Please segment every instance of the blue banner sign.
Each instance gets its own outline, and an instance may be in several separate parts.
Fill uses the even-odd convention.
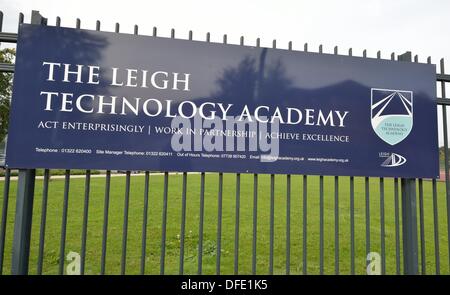
[[[12,168],[101,169],[172,171],[200,171],[406,177],[438,178],[438,144],[434,65],[376,59],[212,43],[31,25],[20,26],[6,162]]]

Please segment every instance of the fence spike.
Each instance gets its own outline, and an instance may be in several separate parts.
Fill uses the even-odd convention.
[[[24,15],[21,11],[19,14],[19,22],[18,20],[19,25],[24,23]]]

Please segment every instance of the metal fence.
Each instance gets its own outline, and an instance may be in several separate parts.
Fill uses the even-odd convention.
[[[79,260],[79,274],[130,273],[261,274],[366,274],[367,267],[382,274],[450,274],[450,192],[447,113],[446,83],[450,82],[450,75],[444,73],[444,60],[435,79],[441,94],[437,99],[437,111],[442,113],[443,161],[442,168],[445,172],[445,180],[293,175],[267,175],[249,174],[144,172],[134,175],[130,170],[124,174],[107,171],[99,175],[87,169],[81,176],[74,176],[72,170],[65,170],[62,176],[55,176],[55,170],[13,170],[6,168],[0,182],[3,191],[0,236],[0,273],[25,274],[66,274]],[[2,32],[1,28],[3,16],[0,12],[0,42],[17,43],[17,34]],[[30,22],[37,25],[47,25],[47,20],[34,10]],[[14,65],[0,63],[0,71],[14,73]],[[411,52],[397,56],[398,60],[412,62]],[[81,22],[77,18],[76,28],[81,29]],[[60,26],[62,20],[58,17],[55,26]],[[19,23],[24,22],[24,15],[20,14]],[[118,34],[120,26],[117,22],[115,30]],[[138,35],[138,26],[134,26],[134,33]],[[223,35],[223,42],[227,44],[227,36]],[[175,39],[175,32],[172,28],[171,37]],[[101,30],[98,20],[95,29]],[[337,45],[333,54],[339,54]],[[319,46],[319,53],[323,53],[323,47]],[[155,27],[152,36],[158,35]],[[245,45],[242,36],[239,44]],[[209,32],[205,41],[210,42]],[[255,46],[261,46],[258,38]],[[365,49],[362,57],[368,57]],[[376,58],[382,58],[379,50]],[[308,52],[308,43],[303,50]],[[194,37],[190,30],[189,39]],[[293,47],[290,41],[288,49]]]

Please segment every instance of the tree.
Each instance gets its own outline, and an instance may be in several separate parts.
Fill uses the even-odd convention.
[[[9,116],[10,102],[12,91],[12,83],[13,75],[10,73],[0,73],[0,142],[3,141],[7,133]],[[0,63],[13,63],[15,56],[15,49],[10,48],[6,48],[0,51]]]

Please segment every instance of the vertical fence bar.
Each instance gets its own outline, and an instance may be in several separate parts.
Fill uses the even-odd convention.
[[[234,255],[234,274],[237,275],[239,270],[239,229],[240,223],[239,225],[240,219],[240,173],[236,173],[236,196],[235,217],[235,234]],[[243,37],[241,37],[241,43],[243,43]]]
[[[255,275],[257,270],[257,227],[258,221],[257,223],[258,209],[258,174],[254,174],[253,181],[253,229],[252,250],[252,274]],[[256,47],[259,48],[260,46],[260,38],[256,38]]]
[[[220,172],[218,176],[219,176],[218,191],[218,205],[217,230],[217,234],[216,241],[217,239],[216,260],[216,274],[219,275],[221,270],[221,255],[222,247],[221,249],[222,231],[222,216],[223,194],[223,173]],[[227,34],[223,35],[223,43],[226,44],[227,42]],[[207,35],[207,39],[209,40],[210,36],[209,32]]]
[[[394,197],[395,223],[395,227],[396,255],[396,274],[400,276],[400,262],[401,264],[400,257],[400,231],[399,204],[399,195],[398,182],[398,178],[394,178]]]
[[[5,239],[6,233],[7,217],[9,201],[10,179],[10,169],[6,167],[5,171],[4,182],[3,198],[2,211],[2,215],[0,233],[0,275],[3,274],[3,263],[4,257]]]
[[[218,209],[217,238],[217,242],[216,263],[216,274],[218,275],[220,274],[221,256],[221,247],[222,225],[222,209],[223,187],[223,173],[219,173],[218,196]]]
[[[289,275],[290,273],[290,246],[291,242],[290,233],[291,213],[291,176],[289,173],[287,176],[287,190],[286,211],[286,274]]]
[[[338,275],[339,273],[339,180],[338,176],[334,176],[335,188],[335,213],[334,211],[335,217],[335,274]],[[337,54],[337,47],[335,47],[335,54]]]
[[[6,230],[6,221],[9,196],[9,178],[7,181],[7,173],[9,176],[9,170],[8,172],[6,168],[5,174],[4,181],[4,188],[8,187],[8,194],[5,190],[4,193],[3,200],[2,215],[2,219],[0,229],[0,276],[3,272],[3,264],[4,250],[4,246]],[[3,13],[4,12],[0,11],[0,32],[2,32],[3,18]],[[1,43],[0,41],[0,45],[1,47]]]
[[[319,220],[320,218],[319,225],[319,264],[320,274],[323,275],[324,273],[324,177],[320,174],[319,185]]]
[[[438,211],[437,192],[437,188],[436,179],[432,179],[432,183],[433,205],[433,211],[434,231],[435,261],[435,266],[436,274],[439,275],[440,273],[440,265],[439,234],[439,224]]]
[[[105,273],[106,256],[107,244],[107,239],[109,208],[110,184],[111,180],[111,171],[108,170],[106,173],[105,186],[104,208],[103,225],[102,245],[101,264],[101,270],[100,272],[103,276]]]
[[[421,261],[421,274],[426,274],[426,267],[425,236],[424,214],[423,193],[423,183],[422,179],[418,179],[419,189],[419,219],[420,235],[420,239]]]
[[[126,182],[124,206],[124,219],[123,223],[122,242],[122,246],[121,267],[121,273],[125,275],[126,267],[126,253],[127,241],[128,219],[128,215],[129,193],[129,189],[130,173],[128,170],[126,173]],[[120,29],[120,25],[119,23],[115,23],[115,33],[119,33]],[[108,203],[109,201],[109,184],[108,186]],[[106,201],[106,195],[105,197],[105,203]],[[105,242],[106,242],[106,236],[105,238]],[[105,248],[106,248],[106,244],[105,243]],[[100,25],[100,23],[97,24]]]
[[[424,226],[425,228],[424,221],[424,217],[423,188],[423,183],[422,179],[418,179],[419,189],[419,218],[420,236],[420,240],[421,262],[421,274],[426,274],[426,254],[425,237]],[[418,64],[418,55],[414,55],[414,62]]]
[[[307,273],[307,175],[303,175],[303,214],[302,218],[303,232],[303,240],[302,238],[303,244],[302,250],[303,265],[302,270],[303,268],[303,274],[306,275]],[[305,43],[305,49],[307,49],[307,45]]]
[[[386,274],[386,260],[385,239],[385,218],[384,197],[384,178],[380,176],[379,180],[380,192],[380,233],[381,255],[381,274]]]
[[[59,273],[61,276],[64,272],[65,251],[66,233],[67,222],[68,202],[69,195],[70,177],[70,170],[67,169],[65,172],[65,181],[64,192],[63,207],[61,233],[60,243],[59,264]]]
[[[350,272],[353,276],[355,273],[355,233],[354,212],[354,178],[352,175],[350,178],[350,256],[351,254],[350,261]]]
[[[398,178],[394,178],[394,189],[395,221],[395,227],[396,249],[396,274],[400,276],[400,265],[401,261],[400,256],[400,221],[399,214],[400,216],[399,207],[399,199],[398,182]],[[395,53],[391,53],[391,60],[395,60]]]
[[[291,227],[291,176],[289,173],[287,176],[287,190],[286,211],[286,274],[288,275],[290,274],[290,270],[291,250],[290,251],[291,243],[291,235],[290,237]],[[292,50],[292,41],[289,41],[288,46],[288,50]]]
[[[252,274],[255,275],[256,273],[257,250],[257,217],[258,195],[258,174],[254,174],[253,189],[253,230],[252,251]]]
[[[273,274],[274,244],[274,211],[275,201],[274,203],[275,196],[274,198],[275,190],[274,188],[275,184],[275,175],[271,173],[270,178],[270,228],[269,255],[269,274],[271,275]]]
[[[200,194],[200,198],[199,227],[199,232],[198,253],[198,269],[197,274],[202,274],[203,249],[203,238],[204,216],[204,205],[205,183],[205,174],[203,171],[201,174]]]
[[[144,206],[143,213],[142,234],[142,239],[141,254],[141,258],[140,273],[143,274],[145,273],[146,252],[147,240],[147,230],[148,216],[149,194],[149,171],[145,171],[144,190]]]
[[[83,220],[82,231],[81,254],[80,273],[83,274],[85,273],[85,269],[86,249],[87,236],[88,216],[89,200],[90,186],[91,172],[90,170],[86,170],[85,185],[85,196],[84,205]]]
[[[365,177],[365,207],[366,213],[365,211],[366,223],[366,256],[370,251],[370,188],[369,177]]]
[[[167,217],[168,195],[168,188],[169,174],[168,172],[164,172],[164,181],[163,200],[163,204],[162,221],[162,225],[161,246],[160,267],[160,274],[164,274],[165,270],[165,261],[166,239],[166,233]]]
[[[350,178],[350,272],[353,276],[355,273],[355,242],[354,211],[354,178],[352,175]],[[349,57],[353,55],[353,51],[352,48],[349,48],[348,53]]]
[[[186,208],[187,186],[187,173],[185,172],[183,173],[182,192],[182,206],[181,219],[180,240],[180,256],[179,269],[179,273],[181,276],[184,272],[184,256],[185,236],[186,214]]]
[[[439,221],[438,212],[437,191],[437,186],[436,179],[432,179],[432,188],[433,210],[433,215],[434,235],[434,239],[435,261],[435,271],[436,275],[440,275],[440,255],[439,234]],[[431,65],[431,57],[427,57],[427,63]],[[449,218],[449,216],[446,217]]]
[[[445,166],[446,192],[447,218],[447,222],[448,252],[448,262],[450,267],[450,183],[449,166],[448,143],[448,137],[447,114],[447,109],[446,105],[442,105],[443,128],[444,136],[443,135],[444,143],[444,154]],[[441,95],[444,99],[446,97],[446,93],[445,82],[441,80]],[[443,57],[440,61],[440,73],[445,75],[444,60]]]
[[[124,275],[126,271],[126,262],[127,248],[128,230],[128,226],[129,204],[130,190],[131,172],[127,170],[126,175],[125,193],[124,202],[123,222],[122,237],[122,246],[121,267],[121,274]]]

